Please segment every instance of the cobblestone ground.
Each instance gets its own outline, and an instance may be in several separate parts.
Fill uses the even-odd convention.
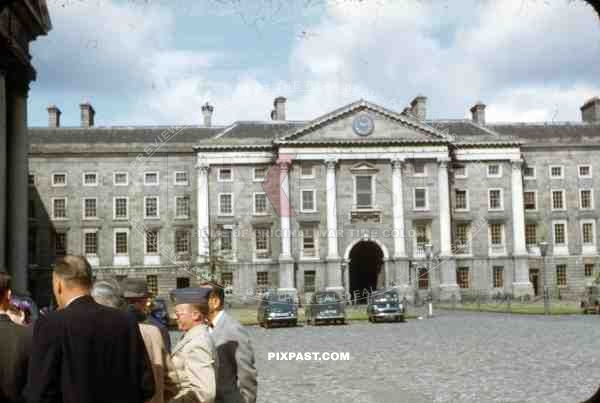
[[[557,403],[578,402],[590,396],[600,384],[600,318],[593,316],[568,316],[552,317],[517,315],[441,312],[434,319],[410,320],[405,323],[372,324],[361,320],[344,326],[330,326],[264,329],[257,327],[248,327],[254,345],[259,376],[259,403],[300,402],[354,402],[359,403],[382,402],[402,403],[439,402],[514,402]],[[268,361],[268,352],[350,352],[350,361]]]
[[[365,322],[355,322],[345,326],[335,326],[264,329],[256,327],[249,328],[254,344],[259,375],[259,403],[295,402],[505,402],[578,402],[590,396],[600,383],[600,318],[591,316],[571,316],[553,317],[447,312],[432,319],[410,320],[406,323],[372,324]],[[350,361],[268,361],[267,352],[350,352]]]

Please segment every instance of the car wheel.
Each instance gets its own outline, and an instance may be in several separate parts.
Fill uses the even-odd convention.
[[[267,329],[269,328],[271,324],[268,322],[264,322],[264,328]]]
[[[297,325],[297,320],[295,320],[291,322],[291,326],[296,327]]]

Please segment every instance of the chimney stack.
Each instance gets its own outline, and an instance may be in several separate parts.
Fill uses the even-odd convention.
[[[425,96],[419,95],[415,97],[411,103],[411,114],[418,119],[422,121],[426,119],[426,103],[427,99]]]
[[[207,102],[203,105],[202,105],[201,109],[203,116],[204,122],[204,126],[209,127],[211,127],[212,123],[212,116],[214,109],[214,107]]]
[[[486,105],[484,104],[480,101],[479,101],[470,109],[472,116],[472,121],[477,124],[481,125],[485,125],[485,111]]]
[[[583,104],[580,109],[582,114],[582,121],[586,123],[600,123],[600,97],[593,97]]]
[[[95,111],[89,101],[85,101],[80,105],[81,115],[81,126],[84,128],[89,128],[94,126],[94,121]]]
[[[274,120],[283,121],[286,119],[285,116],[285,108],[286,98],[282,96],[280,96],[274,99],[274,108],[272,112],[271,113],[271,119]]]
[[[48,113],[48,126],[51,128],[59,128],[60,126],[60,118],[61,112],[59,108],[55,105],[49,105],[47,109]]]

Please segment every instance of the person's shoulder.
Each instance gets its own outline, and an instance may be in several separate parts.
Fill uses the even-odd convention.
[[[159,328],[153,324],[147,323],[139,323],[139,327],[141,332],[142,332],[142,335],[148,335],[149,337],[161,339],[162,341],[162,336],[161,332]]]

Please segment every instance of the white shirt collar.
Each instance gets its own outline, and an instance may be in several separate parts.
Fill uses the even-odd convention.
[[[214,326],[215,328],[223,315],[223,310],[222,310],[220,311],[219,311],[212,322],[212,327],[209,326],[209,331],[211,334],[213,330],[214,332]]]
[[[84,294],[80,295],[74,297],[68,301],[63,309],[68,307],[71,303],[77,299],[82,297],[86,295]]]

